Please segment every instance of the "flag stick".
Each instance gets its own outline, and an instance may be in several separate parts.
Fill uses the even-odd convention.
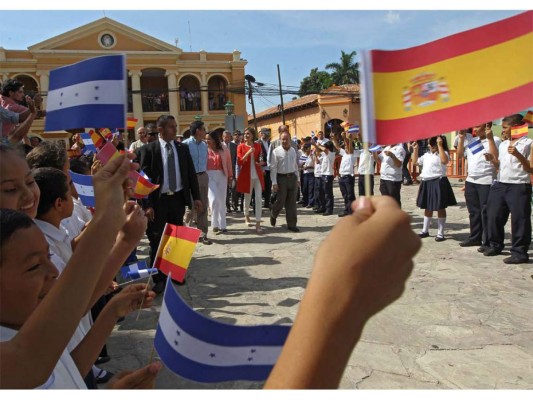
[[[371,197],[370,178],[370,170],[372,163],[370,157],[372,157],[372,155],[370,152],[367,162],[367,172],[364,177],[364,181],[365,195],[367,197]],[[368,152],[369,146],[367,141],[363,142],[363,150],[365,153]]]
[[[155,351],[155,347],[153,344],[149,359],[148,364],[151,364],[152,363]]]
[[[142,308],[144,300],[144,296],[143,296],[139,309],[136,319],[137,322],[138,320],[138,319],[140,315]],[[144,290],[147,291],[151,280],[152,275],[150,274]]]

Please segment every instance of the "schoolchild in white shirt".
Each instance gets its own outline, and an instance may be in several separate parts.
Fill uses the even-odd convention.
[[[449,156],[447,142],[445,136],[440,135],[429,139],[429,146],[430,150],[421,157],[418,157],[418,144],[413,142],[413,162],[418,164],[422,169],[420,176],[422,180],[417,197],[417,206],[424,210],[424,217],[423,228],[419,236],[422,238],[428,237],[432,218],[434,210],[438,212],[438,232],[435,241],[440,242],[445,240],[444,232],[446,219],[446,207],[457,204],[452,188],[446,174],[447,165],[449,161]]]
[[[363,196],[367,195],[365,192],[365,183],[366,175],[369,175],[370,185],[370,195],[373,196],[374,194],[374,177],[375,165],[379,160],[378,151],[373,151],[361,149],[359,150],[355,150],[355,153],[358,157],[358,165],[357,169],[358,175],[358,190],[359,196]]]
[[[354,167],[357,156],[353,148],[353,138],[351,134],[346,134],[346,130],[341,134],[344,141],[344,149],[340,146],[334,135],[332,141],[342,158],[339,169],[339,185],[344,202],[344,210],[337,216],[342,217],[353,213],[351,206],[352,202],[355,201],[354,180]]]
[[[384,148],[382,152],[378,155],[381,161],[380,180],[380,191],[382,195],[387,195],[393,197],[401,207],[401,194],[400,196],[403,176],[402,171],[402,167],[406,152],[403,148],[402,143],[399,144],[391,145]]]
[[[322,181],[321,153],[320,149],[318,147],[314,147],[311,154],[312,154],[314,165],[314,203],[314,209],[313,207],[315,213],[325,213],[325,206],[323,202],[324,197]],[[314,144],[314,142],[311,143]]]
[[[322,215],[328,216],[333,214],[334,200],[333,190],[334,168],[335,156],[336,158],[335,147],[331,141],[327,141],[322,145],[316,145],[322,152],[320,157],[322,180],[321,179],[322,193],[321,202],[324,210]]]
[[[531,175],[533,171],[533,140],[525,136],[513,139],[511,135],[512,128],[523,124],[521,113],[505,117],[502,122],[502,138],[506,139],[500,144],[497,158],[492,155],[487,155],[489,159],[499,171],[496,181],[491,188],[487,203],[487,222],[489,247],[482,253],[486,256],[496,256],[502,252],[504,245],[504,228],[511,213],[511,256],[502,260],[507,264],[521,264],[529,262],[528,250],[531,243],[531,202],[532,194]]]

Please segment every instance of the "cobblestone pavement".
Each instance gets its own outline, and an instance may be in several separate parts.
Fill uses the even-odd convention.
[[[451,179],[459,205],[448,209],[446,241],[438,243],[433,240],[436,230],[436,220],[415,261],[415,268],[402,298],[370,320],[350,359],[340,386],[344,389],[494,389],[533,389],[533,264],[507,265],[501,261],[509,254],[509,226],[506,230],[506,249],[500,257],[485,257],[472,248],[462,248],[457,244],[468,236],[468,219],[461,182]],[[314,214],[312,210],[298,208],[300,233],[289,232],[284,224],[284,215],[279,215],[277,228],[269,227],[267,210],[263,210],[263,222],[267,232],[262,236],[256,235],[251,227],[246,226],[242,214],[228,214],[228,234],[210,235],[214,242],[212,246],[199,245],[189,268],[186,284],[176,287],[195,310],[212,318],[232,324],[276,324],[291,323],[294,319],[308,279],[316,247],[338,219],[337,215],[325,216]],[[150,357],[161,301],[160,295],[152,309],[130,315],[116,327],[107,343],[112,360],[104,366],[111,371],[138,368],[147,363]],[[241,389],[262,387],[262,383],[234,382],[207,385],[186,381],[163,368],[155,386],[160,389]],[[423,213],[414,206],[418,185],[402,187],[402,206],[412,217],[413,230],[420,231]],[[335,211],[340,213],[342,198],[335,182]],[[148,249],[144,241],[140,247],[140,257],[146,257]]]

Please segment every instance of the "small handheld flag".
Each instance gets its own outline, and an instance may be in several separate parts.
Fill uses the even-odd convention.
[[[80,136],[85,146],[84,148],[84,152],[91,152],[96,153],[97,150],[95,145],[94,144],[90,134],[85,132],[84,133],[80,133]]]
[[[235,326],[213,320],[194,311],[187,305],[176,291],[168,277],[154,342],[154,346],[164,364],[174,373],[188,380],[199,382],[220,382],[236,380],[263,381],[267,379],[280,354],[291,327],[279,325],[247,326]]]
[[[467,145],[468,149],[473,153],[471,154],[476,154],[479,152],[484,150],[484,147],[480,139],[478,138],[477,138],[471,142],[471,143]]]
[[[374,145],[368,148],[369,152],[377,152],[382,150],[382,147],[379,145]]]
[[[128,278],[130,273],[134,273],[140,270],[144,270],[148,269],[146,262],[147,261],[139,261],[136,263],[128,264],[123,266],[120,271],[123,278],[126,279]]]
[[[528,135],[528,124],[522,124],[524,125],[516,126],[511,128],[511,138],[514,139],[518,139],[520,138]]]
[[[154,266],[167,275],[172,272],[172,279],[179,282],[183,282],[194,251],[201,233],[199,229],[182,226],[178,226],[167,223],[165,226],[164,232],[159,245]]]
[[[125,55],[107,55],[86,60],[50,71],[49,85],[46,110],[45,131],[52,131],[83,128],[90,126],[122,126],[126,118],[127,97],[127,81]]]
[[[89,133],[90,136],[96,148],[99,149],[105,144],[105,140],[93,129],[91,129],[85,133]]]
[[[355,133],[355,134],[359,133],[360,129],[359,125],[355,124],[351,126],[350,126],[348,130],[348,133]]]
[[[533,125],[533,111],[528,111],[524,117],[523,120],[523,122],[529,124],[529,125]]]
[[[160,185],[155,184],[151,183],[151,182],[147,175],[142,170],[139,172],[139,176],[136,183],[134,192],[133,197],[139,199],[146,198],[149,194],[158,189]]]
[[[94,190],[93,179],[91,175],[87,175],[79,174],[69,171],[73,183],[75,187],[79,197],[83,205],[87,207],[95,207],[95,199]]]
[[[138,121],[138,119],[130,117],[128,117],[127,120],[127,129],[131,129],[135,128],[136,125]]]

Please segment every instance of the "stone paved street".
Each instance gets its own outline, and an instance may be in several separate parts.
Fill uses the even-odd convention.
[[[415,260],[415,268],[402,298],[372,319],[366,326],[361,340],[352,354],[340,386],[345,389],[495,389],[533,389],[533,264],[509,266],[501,261],[508,255],[509,231],[507,226],[506,248],[502,256],[485,257],[472,248],[462,248],[457,244],[468,236],[468,219],[461,182],[451,179],[459,205],[448,209],[446,241],[435,243],[436,219]],[[294,319],[308,279],[316,246],[339,218],[335,215],[327,217],[314,214],[312,210],[298,208],[300,233],[287,232],[283,214],[278,219],[278,227],[269,227],[267,210],[263,210],[263,222],[268,233],[260,237],[244,224],[243,214],[229,214],[227,235],[210,235],[214,242],[211,246],[199,245],[189,269],[186,284],[177,288],[195,310],[212,318],[232,324],[274,324],[291,323]],[[113,359],[104,366],[111,371],[142,366],[149,361],[161,300],[159,295],[153,310],[142,311],[137,322],[135,312],[117,326],[108,342],[108,350]],[[158,377],[156,387],[164,389],[260,388],[262,383],[234,382],[207,385],[186,381],[164,369]],[[414,206],[418,185],[402,187],[403,208],[412,216],[413,229],[420,231],[423,213]],[[340,212],[342,198],[335,182],[335,213]],[[141,245],[141,255],[146,257],[147,247]]]

